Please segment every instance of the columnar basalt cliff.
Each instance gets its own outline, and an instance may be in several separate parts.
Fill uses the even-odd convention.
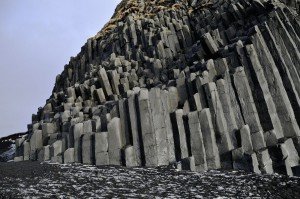
[[[57,76],[53,91],[45,106],[32,116],[32,124],[28,125],[28,134],[16,142],[17,149],[15,161],[32,160],[66,163],[78,162],[85,164],[106,165],[143,166],[154,167],[164,165],[174,165],[183,169],[201,171],[212,169],[239,169],[260,173],[277,173],[291,175],[299,175],[300,133],[300,21],[296,12],[298,5],[293,1],[286,2],[257,0],[122,0],[112,18],[97,35],[89,39],[76,57],[72,57],[61,74]]]

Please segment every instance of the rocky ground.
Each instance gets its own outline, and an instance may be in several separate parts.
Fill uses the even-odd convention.
[[[36,162],[22,162],[18,163],[0,163],[0,198],[102,198],[165,198],[243,198],[247,197],[256,198],[300,198],[300,178],[290,178],[285,176],[273,175],[264,175],[250,174],[234,171],[212,171],[201,173],[178,171],[168,168],[133,168],[113,167],[109,166],[105,167],[100,167],[76,165],[60,165],[45,163],[41,164]]]

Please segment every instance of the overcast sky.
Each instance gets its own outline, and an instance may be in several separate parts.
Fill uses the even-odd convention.
[[[14,133],[26,131],[28,125],[31,121],[31,114],[37,112],[38,107],[44,106],[46,100],[51,94],[55,81],[56,75],[62,72],[64,65],[68,63],[71,56],[75,56],[88,38],[96,34],[110,18],[119,0],[0,0],[0,137]]]

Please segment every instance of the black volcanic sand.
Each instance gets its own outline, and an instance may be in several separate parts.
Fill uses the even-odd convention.
[[[78,165],[55,165],[45,163],[41,164],[37,162],[21,162],[19,163],[0,163],[0,198],[105,198],[109,198],[113,197],[122,198],[155,198],[159,197],[168,198],[215,198],[219,197],[242,198],[248,197],[255,198],[300,198],[300,178],[290,178],[285,176],[273,175],[259,175],[233,171],[211,171],[203,173],[189,172],[180,172],[167,168],[133,168],[113,167],[109,166],[103,167],[99,167]]]

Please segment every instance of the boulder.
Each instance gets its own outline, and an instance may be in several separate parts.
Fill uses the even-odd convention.
[[[259,169],[259,166],[256,154],[255,153],[249,154],[245,153],[244,149],[242,147],[233,150],[232,153],[233,169],[237,170],[241,170],[249,172],[261,173]]]
[[[94,143],[95,145],[94,138],[94,134],[96,133],[90,132],[83,134],[81,145],[82,147],[81,153],[82,157],[82,163],[84,164],[88,164],[90,165],[95,164],[95,152]]]
[[[188,115],[188,120],[190,135],[191,152],[193,156],[195,164],[196,170],[199,171],[203,171],[207,170],[206,154],[204,144],[203,137],[200,124],[199,116],[197,111],[193,111],[195,112],[190,112]]]
[[[179,161],[182,159],[186,158],[189,156],[188,151],[187,141],[186,134],[184,126],[183,117],[183,111],[182,109],[178,109],[173,113],[171,113],[171,121],[173,130],[174,142],[175,146],[175,150],[176,160]]]
[[[74,155],[74,148],[68,148],[64,153],[64,163],[66,164],[73,163],[75,162]]]
[[[149,95],[149,91],[146,89],[141,89],[138,95],[138,101],[140,120],[140,124],[142,132],[142,140],[144,148],[145,160],[145,165],[148,166],[158,166],[156,143],[156,142],[153,123],[152,118],[150,106]]]
[[[202,110],[199,114],[199,118],[201,127],[201,129],[203,136],[204,145],[206,156],[207,168],[210,169],[218,169],[221,167],[219,151],[217,145],[213,125],[211,120],[211,116],[210,112],[208,108]]]
[[[262,173],[271,174],[273,173],[273,170],[272,161],[270,157],[268,149],[267,149],[260,151],[256,153],[259,165],[259,168]]]
[[[50,157],[58,156],[58,155],[62,154],[62,140],[57,140],[57,141],[53,143],[50,147]]]
[[[19,157],[14,157],[14,162],[20,162],[24,160],[24,157],[22,156],[17,156]]]
[[[125,143],[122,142],[121,127],[120,119],[115,117],[109,122],[108,127],[108,146],[109,164],[112,165],[122,165],[121,149],[124,147]]]
[[[136,159],[136,157],[135,150],[133,146],[126,146],[124,153],[125,153],[125,163],[126,167],[133,167],[138,166]]]
[[[75,162],[80,163],[82,162],[81,149],[81,138],[84,133],[83,132],[83,123],[77,123],[72,127],[71,136],[74,138],[70,140],[74,140],[74,158]]]
[[[42,132],[41,130],[38,130],[34,131],[30,139],[30,159],[33,160],[37,160],[38,151],[43,147]]]
[[[30,159],[30,142],[28,141],[24,141],[23,145],[23,149],[24,155],[23,154],[24,160],[25,161]]]
[[[55,163],[62,164],[63,163],[63,159],[62,155],[57,155],[59,156],[55,156],[51,157],[51,163]]]
[[[182,165],[182,170],[196,171],[195,161],[193,156],[192,156],[190,157],[189,157],[182,159],[181,163]]]
[[[250,154],[254,153],[253,152],[253,148],[251,136],[250,131],[250,129],[248,125],[246,125],[242,127],[239,132],[240,134],[241,141],[241,145],[245,153]]]
[[[108,132],[102,132],[100,133],[95,133],[95,157],[96,165],[109,165],[108,145]]]
[[[40,151],[38,155],[38,161],[41,162],[42,162],[50,160],[50,146],[48,145],[46,146],[44,146]]]

